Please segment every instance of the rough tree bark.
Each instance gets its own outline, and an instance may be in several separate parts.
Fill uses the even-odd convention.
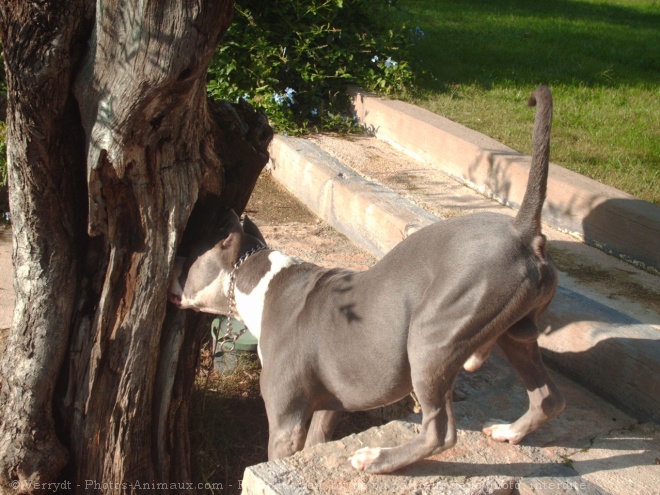
[[[8,91],[7,129],[10,203],[12,212],[16,307],[7,347],[0,364],[0,493],[44,493],[37,484],[64,480],[74,492],[131,492],[131,482],[185,483],[191,481],[188,437],[189,405],[201,336],[194,317],[166,305],[169,271],[196,201],[210,208],[243,210],[266,159],[272,132],[264,116],[243,103],[235,105],[207,101],[204,82],[210,57],[231,20],[234,0],[3,0],[0,6],[0,32],[4,51]]]

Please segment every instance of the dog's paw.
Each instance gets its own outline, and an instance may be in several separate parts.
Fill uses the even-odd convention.
[[[363,471],[369,466],[377,460],[380,455],[382,448],[372,448],[366,447],[356,451],[349,459],[352,465],[356,470]]]
[[[486,422],[482,430],[483,433],[496,441],[503,442],[508,442],[512,444],[518,444],[523,439],[524,435],[522,435],[513,428],[511,424],[503,423],[498,420],[493,420]]]

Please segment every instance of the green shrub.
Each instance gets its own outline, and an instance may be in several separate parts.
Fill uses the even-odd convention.
[[[348,100],[345,94],[346,85],[353,83],[382,94],[404,94],[412,88],[413,76],[406,54],[412,43],[423,34],[419,28],[412,30],[403,24],[394,22],[395,0],[295,0],[284,2],[265,0],[237,0],[232,24],[220,45],[210,66],[207,86],[210,96],[234,101],[242,98],[265,110],[273,126],[280,132],[298,133],[322,129],[338,131],[347,130],[354,126],[348,111]]]
[[[413,75],[408,60],[408,48],[424,34],[419,28],[411,29],[395,19],[396,0],[295,0],[284,2],[274,2],[270,0],[237,0],[234,20],[218,49],[209,68],[207,89],[211,96],[235,101],[242,98],[265,110],[273,126],[280,132],[298,133],[317,130],[348,131],[356,126],[349,114],[348,98],[344,92],[349,83],[359,84],[365,89],[383,94],[405,94],[412,89]],[[0,185],[6,185],[6,154],[3,127],[0,131]],[[0,92],[4,94],[5,87],[2,78]]]

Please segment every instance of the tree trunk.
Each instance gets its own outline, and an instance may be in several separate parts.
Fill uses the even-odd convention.
[[[197,200],[218,209],[243,210],[266,160],[272,132],[264,116],[244,103],[208,102],[204,79],[212,53],[231,20],[233,0],[150,0],[46,1],[6,0],[0,6],[0,26],[5,58],[8,89],[7,129],[10,203],[13,222],[16,306],[6,352],[2,355],[0,389],[0,491],[7,493],[44,493],[36,483],[63,482],[74,491],[127,492],[146,485],[162,494],[167,486],[177,493],[191,478],[188,432],[190,400],[202,333],[196,318],[167,305],[168,276],[185,228]]]

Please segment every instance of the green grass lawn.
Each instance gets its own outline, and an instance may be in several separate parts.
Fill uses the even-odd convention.
[[[555,163],[660,205],[660,2],[649,0],[557,0],[550,2],[521,0],[399,0],[401,17],[426,32],[414,49],[415,62],[427,72],[421,79],[421,93],[414,98],[414,103],[490,136],[521,152],[530,154],[533,112],[524,105],[529,95],[538,84],[548,84],[553,90],[555,106],[551,159]]]

